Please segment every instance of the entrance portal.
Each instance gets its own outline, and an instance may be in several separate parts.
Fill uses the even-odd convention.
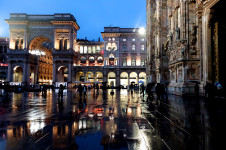
[[[22,82],[23,80],[23,68],[19,66],[15,66],[17,67],[14,67],[13,72],[13,82]]]
[[[225,79],[226,73],[225,67],[226,65],[226,61],[224,60],[226,55],[225,47],[226,39],[225,32],[226,34],[226,18],[221,14],[225,14],[226,12],[226,2],[224,1],[220,1],[212,8],[213,12],[213,16],[211,20],[212,39],[212,55],[211,53],[212,59],[212,82],[214,83],[218,81],[222,84],[223,88],[226,87],[226,77]]]

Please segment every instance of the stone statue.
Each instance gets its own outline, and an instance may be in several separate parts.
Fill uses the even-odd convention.
[[[192,40],[191,41],[191,45],[195,45],[197,41],[196,34],[197,36],[197,27],[194,22],[192,28],[191,32]]]
[[[176,40],[179,40],[180,38],[180,28],[178,26],[175,30],[176,32]]]

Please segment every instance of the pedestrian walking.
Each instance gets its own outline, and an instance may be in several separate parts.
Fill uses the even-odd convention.
[[[59,96],[59,100],[60,98],[63,99],[63,92],[64,88],[63,84],[60,84],[58,95]]]
[[[98,83],[96,84],[97,94],[99,94],[99,87]]]
[[[153,97],[153,91],[152,93],[153,84],[152,83],[148,83],[146,88],[146,92],[148,95],[147,100],[145,101],[149,102],[147,101],[152,101]]]
[[[83,88],[81,84],[79,84],[78,88],[80,99],[82,96],[83,92]]]
[[[83,89],[84,95],[84,97],[86,97],[87,87],[85,84]]]
[[[144,94],[145,88],[144,84],[141,84],[141,93],[143,96],[144,98]]]
[[[198,98],[199,94],[199,87],[198,83],[196,83],[195,88],[195,94]]]

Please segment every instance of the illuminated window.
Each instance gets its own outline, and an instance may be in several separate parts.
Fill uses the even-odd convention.
[[[135,51],[136,49],[136,45],[132,45],[132,51]]]
[[[145,49],[144,45],[141,45],[141,50],[144,51]]]
[[[102,63],[103,61],[103,57],[99,56],[97,59],[98,63]]]
[[[95,59],[92,55],[90,58],[89,56],[89,61],[90,63],[94,63],[95,61]]]
[[[135,39],[132,39],[132,41],[135,41]]]
[[[84,53],[87,53],[87,46],[84,46]]]
[[[115,41],[115,38],[112,38],[112,41]]]
[[[80,46],[80,53],[83,53],[83,46]]]
[[[141,41],[144,41],[144,38],[142,38]]]
[[[96,53],[96,47],[94,46],[92,46],[92,53]]]
[[[100,53],[100,46],[97,46],[97,48],[96,52],[99,53]]]
[[[106,46],[106,50],[111,51],[111,43],[108,43]]]
[[[141,59],[141,66],[145,66],[146,64],[145,63],[145,59]]]
[[[116,43],[112,43],[112,48],[113,52],[115,50],[117,50],[117,46]]]
[[[126,66],[127,66],[127,59],[123,59],[123,64],[121,65]]]
[[[91,46],[89,46],[88,49],[88,53],[91,53]]]
[[[123,39],[123,41],[126,41],[126,39]]]
[[[132,66],[136,66],[136,59],[132,59],[131,64]]]

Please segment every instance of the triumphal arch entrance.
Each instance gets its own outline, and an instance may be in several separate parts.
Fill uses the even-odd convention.
[[[77,58],[75,52],[75,45],[77,37],[77,32],[80,28],[78,25],[76,20],[73,15],[69,14],[38,15],[32,15],[17,13],[13,14],[10,14],[10,18],[5,20],[9,25],[10,34],[10,38],[8,54],[8,78],[9,82],[18,82],[22,84],[33,84],[31,85],[40,84],[54,84],[57,82],[63,82],[68,84],[72,83],[73,70],[73,65]]]

